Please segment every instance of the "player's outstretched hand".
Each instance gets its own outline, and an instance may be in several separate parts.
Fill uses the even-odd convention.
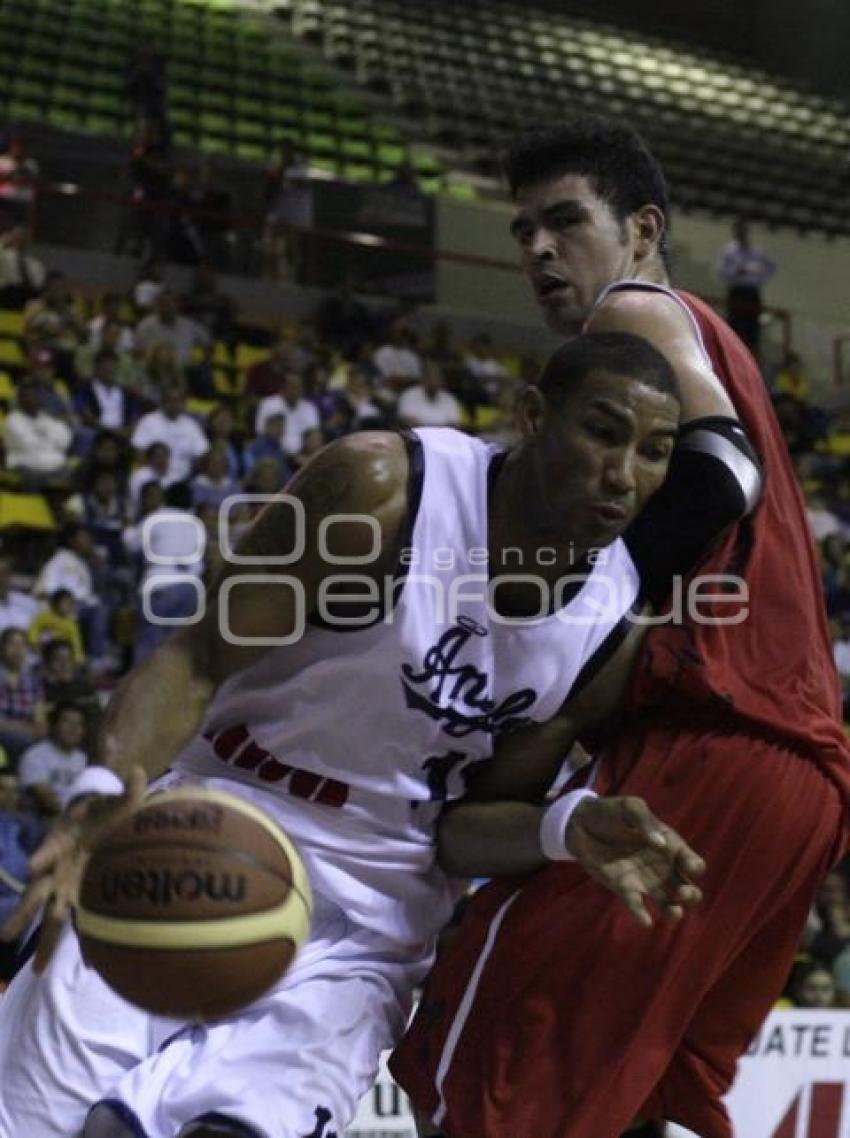
[[[590,876],[617,894],[639,923],[647,927],[654,923],[646,902],[650,897],[666,918],[676,921],[683,917],[686,909],[696,905],[703,895],[692,879],[701,875],[706,864],[674,830],[657,819],[642,799],[634,797],[588,797],[580,802],[573,812],[566,830],[566,846]]]
[[[36,972],[42,972],[50,960],[64,923],[77,900],[79,888],[90,851],[106,828],[123,815],[133,810],[142,800],[146,787],[146,776],[141,767],[134,767],[127,778],[124,795],[91,797],[75,806],[58,820],[48,836],[30,860],[30,880],[18,907],[0,930],[0,940],[13,941],[24,933],[34,919],[42,913],[42,927],[34,963]]]

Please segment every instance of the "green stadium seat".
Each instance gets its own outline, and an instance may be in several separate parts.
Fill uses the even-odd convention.
[[[89,114],[86,120],[86,130],[93,133],[111,136],[126,136],[129,132],[129,127],[118,119],[97,114]]]
[[[198,97],[199,104],[206,112],[229,113],[231,108],[232,102],[230,94],[219,91],[212,91],[208,89],[200,89]]]
[[[440,162],[432,155],[421,152],[414,151],[412,155],[412,162],[415,169],[421,177],[436,176],[442,169]]]
[[[209,153],[231,156],[234,151],[234,143],[228,139],[213,135],[201,134],[198,141],[199,148],[203,151]]]
[[[302,124],[302,118],[300,108],[286,105],[287,104],[276,104],[268,108],[267,115],[267,121],[271,123],[274,128],[280,127],[291,128],[295,126],[300,127]]]
[[[83,108],[67,107],[57,104],[49,106],[45,116],[47,121],[53,126],[78,131],[83,130],[86,124],[87,114]]]
[[[368,182],[373,182],[375,179],[375,172],[374,168],[371,164],[361,163],[345,162],[343,165],[343,176],[348,180],[359,183]]]
[[[244,160],[259,163],[265,163],[268,159],[268,150],[266,147],[248,142],[239,140],[234,147],[234,152],[237,157]]]
[[[373,156],[373,149],[370,143],[362,139],[354,139],[342,137],[340,143],[340,150],[346,159],[355,160],[371,160]]]
[[[336,138],[332,135],[324,134],[316,132],[310,132],[305,135],[304,143],[306,148],[310,154],[311,158],[316,157],[331,156],[336,157],[338,150],[338,146]]]
[[[6,115],[7,119],[15,122],[19,121],[24,122],[28,121],[37,122],[44,117],[44,106],[40,103],[27,102],[17,99],[12,98],[6,105]]]
[[[373,134],[376,140],[380,143],[390,145],[397,145],[401,144],[402,140],[401,136],[396,128],[383,125],[375,125],[373,128]]]
[[[338,164],[335,159],[321,154],[310,153],[309,164],[312,168],[336,175],[338,172]]]
[[[196,149],[199,135],[199,131],[193,127],[184,126],[174,130],[173,135],[173,140],[176,146],[188,149]]]
[[[91,91],[88,98],[88,105],[92,112],[102,116],[121,117],[126,113],[123,101],[119,98],[109,93]]]
[[[407,152],[404,147],[384,144],[379,144],[376,149],[377,158],[381,166],[391,169],[395,169],[407,159]]]
[[[14,98],[21,101],[42,104],[48,102],[48,87],[45,82],[22,78],[18,78],[13,85]]]
[[[334,129],[335,125],[335,121],[334,116],[326,112],[314,111],[308,109],[304,111],[302,118],[309,130],[326,131]]]
[[[267,117],[268,109],[265,103],[258,99],[254,99],[243,97],[237,97],[234,102],[234,111],[237,117],[241,120],[249,120],[264,121]]]
[[[200,113],[199,120],[201,130],[204,136],[213,136],[227,139],[231,138],[234,132],[233,125],[233,121],[227,116],[217,114],[205,113]]]

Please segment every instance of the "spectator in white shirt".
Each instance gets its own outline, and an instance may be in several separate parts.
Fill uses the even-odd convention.
[[[41,813],[51,816],[59,814],[70,789],[87,765],[87,755],[81,746],[86,732],[86,720],[83,710],[72,703],[60,703],[53,708],[48,717],[48,733],[47,738],[30,746],[19,758],[18,772],[21,787],[29,793]]]
[[[13,565],[9,556],[0,555],[0,632],[9,627],[27,630],[40,607],[37,601],[25,592],[11,588]]]
[[[727,318],[730,325],[757,358],[760,338],[760,322],[762,306],[761,289],[776,272],[776,264],[760,249],[751,244],[747,220],[739,217],[733,225],[733,240],[722,249],[717,268],[718,274],[727,287]]]
[[[156,344],[166,343],[173,347],[178,364],[184,368],[196,347],[207,347],[211,341],[209,332],[203,325],[180,314],[178,296],[169,289],[163,289],[156,297],[153,312],[141,320],[136,330],[136,348],[142,353],[146,353]]]
[[[95,670],[100,669],[108,659],[108,640],[109,610],[97,593],[93,571],[100,575],[103,570],[90,527],[75,521],[65,528],[60,547],[45,564],[38,575],[33,590],[36,597],[47,599],[59,589],[67,589],[75,598],[78,608],[77,614],[89,657]]]
[[[409,427],[458,427],[461,419],[461,407],[455,397],[445,390],[443,376],[439,365],[429,361],[426,365],[422,383],[410,388],[400,396],[397,409],[398,417],[402,425]]]
[[[815,541],[819,543],[833,535],[845,535],[845,528],[837,515],[829,506],[821,494],[809,494],[806,506],[806,512],[810,528]]]
[[[151,258],[142,265],[139,272],[139,277],[133,292],[133,300],[136,307],[139,311],[147,312],[152,310],[157,297],[165,288],[164,277],[164,266],[158,259]]]
[[[284,415],[283,433],[281,440],[283,450],[290,456],[296,456],[302,451],[304,433],[320,426],[320,416],[315,404],[304,397],[302,380],[295,372],[289,372],[283,381],[280,393],[263,399],[259,405],[256,418],[255,433],[259,435],[263,433],[266,420],[273,415]]]
[[[32,489],[64,481],[68,474],[68,454],[73,438],[71,429],[65,422],[43,410],[41,393],[37,385],[28,381],[18,387],[17,406],[6,418],[4,425],[4,439],[7,467],[20,473],[25,487]]]
[[[509,378],[505,366],[493,350],[493,341],[484,331],[477,336],[472,338],[463,360],[464,367],[477,379],[483,380],[488,387],[493,386],[496,391],[502,386],[502,380]]]
[[[388,342],[378,347],[373,356],[373,361],[379,371],[382,382],[396,390],[403,388],[421,379],[423,374],[422,360],[414,348],[413,334],[399,320],[391,326]]]
[[[106,324],[117,323],[120,329],[115,346],[118,353],[126,353],[134,351],[135,339],[132,329],[123,324],[121,318],[122,296],[114,292],[108,292],[103,295],[99,314],[91,319],[88,324],[89,342],[92,348],[96,351],[101,347],[103,329]]]
[[[191,475],[196,460],[209,449],[209,442],[199,423],[185,411],[185,393],[183,388],[173,383],[164,388],[161,408],[150,412],[139,419],[131,437],[131,444],[137,452],[145,452],[154,442],[164,442],[169,448],[169,466],[165,481],[166,486],[188,479]]]
[[[145,486],[154,481],[164,488],[166,483],[170,462],[170,450],[167,444],[160,442],[155,442],[149,446],[145,452],[143,465],[136,468],[130,476],[128,491],[131,509],[134,514],[138,510],[141,493]]]

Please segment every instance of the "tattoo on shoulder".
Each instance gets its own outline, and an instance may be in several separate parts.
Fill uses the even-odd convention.
[[[345,502],[355,476],[351,462],[335,461],[307,473],[298,487],[298,497],[303,504],[308,528],[341,506]],[[264,508],[240,543],[239,554],[261,557],[277,555],[293,548],[295,521],[293,507],[287,500],[272,502]]]

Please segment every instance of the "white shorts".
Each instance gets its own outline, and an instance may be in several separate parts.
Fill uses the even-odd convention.
[[[339,906],[316,896],[312,934],[289,973],[270,992],[237,1015],[210,1025],[187,1024],[145,1014],[119,998],[82,961],[75,932],[67,928],[46,974],[37,978],[28,964],[14,980],[0,1002],[0,1138],[76,1138],[94,1104],[107,1100],[142,1138],[174,1138],[188,1121],[212,1112],[240,1121],[260,1138],[341,1138],[377,1071],[381,1051],[392,1046],[404,1028],[413,992],[430,960],[413,960],[387,951],[386,942],[352,925]]]

